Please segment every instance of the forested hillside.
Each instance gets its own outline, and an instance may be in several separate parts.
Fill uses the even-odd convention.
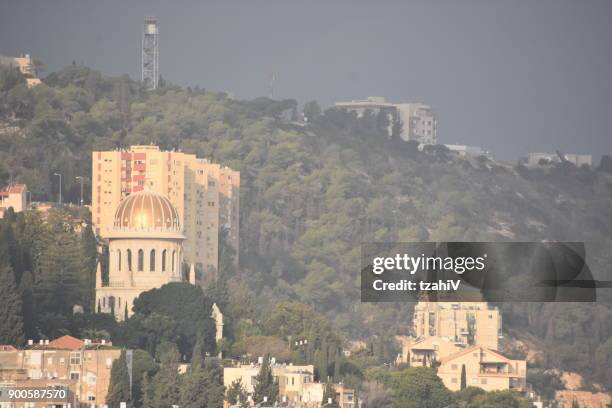
[[[252,301],[239,315],[256,322],[276,303],[289,300],[303,302],[322,312],[347,339],[363,339],[383,333],[388,336],[409,331],[412,305],[361,305],[358,284],[360,243],[369,241],[534,240],[564,240],[598,242],[602,250],[588,260],[599,279],[610,279],[609,265],[612,261],[612,166],[607,158],[594,170],[562,164],[531,170],[517,164],[454,157],[444,146],[419,151],[416,145],[385,138],[386,118],[369,115],[361,118],[332,109],[321,112],[315,103],[308,104],[306,125],[292,122],[297,105],[293,100],[275,101],[264,98],[242,102],[218,93],[170,86],[148,93],[127,77],[109,78],[87,68],[73,65],[48,76],[42,85],[28,90],[19,76],[7,71],[0,72],[0,186],[12,180],[28,183],[33,200],[53,200],[58,189],[53,172],[63,173],[65,201],[78,202],[79,188],[73,179],[91,174],[91,150],[120,148],[135,144],[157,144],[166,149],[179,149],[221,162],[241,172],[241,264],[238,270],[222,264],[222,278],[239,288]],[[524,304],[502,305],[507,326],[540,340],[546,353],[542,364],[576,370],[610,386],[612,379],[612,311],[609,292],[600,291],[598,304]]]

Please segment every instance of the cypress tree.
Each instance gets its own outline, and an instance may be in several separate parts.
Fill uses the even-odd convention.
[[[94,306],[95,298],[95,278],[97,262],[97,242],[90,222],[81,234],[80,256],[81,260],[81,272],[84,283],[84,300],[87,310],[91,310]]]
[[[153,395],[153,407],[168,407],[179,404],[180,398],[180,377],[177,375],[179,362],[179,353],[177,348],[173,347],[164,352],[161,356],[161,365],[159,370],[155,376],[152,383]]]
[[[129,406],[131,401],[131,397],[129,377],[125,350],[122,350],[120,357],[113,362],[111,370],[111,377],[106,400],[108,405],[112,408],[119,407],[121,402],[127,402]]]
[[[154,392],[152,388],[152,382],[148,373],[145,372],[143,376],[141,388],[142,390],[142,394],[140,400],[140,406],[144,408],[149,407],[153,407],[154,396]]]
[[[333,374],[334,380],[337,382],[339,380],[340,376],[340,354],[336,348],[336,350],[334,360],[334,370]]]
[[[336,394],[335,389],[333,385],[329,380],[325,385],[322,402],[322,406],[326,408],[338,408],[339,406],[336,400]]]
[[[207,402],[208,392],[205,373],[202,367],[198,364],[194,366],[192,362],[192,365],[184,377],[180,390],[180,407],[185,408],[203,408],[208,407]]]
[[[34,291],[34,281],[32,272],[26,270],[22,276],[19,288],[19,292],[21,296],[22,304],[22,313],[24,325],[24,331],[27,338],[35,338],[37,335],[37,327],[36,329],[37,315]]]
[[[202,330],[198,331],[198,332],[192,355],[191,362],[192,367],[198,366],[200,367],[204,365],[204,360],[206,353],[205,346],[204,335]]]
[[[235,405],[239,403],[245,404],[247,400],[247,393],[242,383],[241,379],[237,379],[231,383],[231,384],[228,388],[226,395],[226,399],[231,405]]]
[[[269,355],[266,355],[256,378],[256,384],[254,388],[253,399],[256,404],[263,402],[265,397],[267,397],[267,402],[271,405],[277,401],[279,392],[278,384],[275,383],[272,373],[272,368],[271,370]]]
[[[461,391],[467,387],[466,368],[464,364],[463,363],[461,371],[460,386]]]
[[[10,266],[6,265],[0,267],[0,343],[18,346],[22,345],[24,340],[23,325],[23,316],[22,301],[19,293],[15,285],[14,274]]]

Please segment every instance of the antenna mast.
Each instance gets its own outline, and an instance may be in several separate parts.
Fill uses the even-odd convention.
[[[159,33],[157,19],[154,17],[146,17],[144,20],[142,46],[142,65],[141,80],[147,88],[153,90],[158,88],[159,72]]]

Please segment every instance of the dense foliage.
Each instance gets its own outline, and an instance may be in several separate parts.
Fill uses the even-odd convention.
[[[154,143],[165,149],[179,149],[206,157],[241,171],[241,266],[237,270],[225,263],[220,270],[227,289],[218,300],[229,319],[229,340],[243,343],[221,345],[227,352],[244,355],[259,336],[275,336],[285,342],[287,355],[316,364],[319,377],[354,375],[355,369],[337,354],[346,339],[373,339],[369,363],[389,363],[394,356],[384,339],[409,330],[412,312],[409,304],[386,306],[359,303],[359,243],[373,241],[474,240],[567,240],[599,243],[589,254],[589,265],[599,279],[609,279],[612,236],[612,165],[608,156],[595,168],[577,168],[569,164],[553,164],[534,169],[484,159],[458,158],[441,146],[420,151],[416,145],[384,137],[385,118],[367,114],[360,118],[334,109],[323,111],[313,102],[305,108],[306,124],[294,122],[296,101],[273,101],[266,98],[240,102],[220,93],[169,86],[149,93],[127,77],[109,78],[87,68],[73,65],[48,76],[42,85],[29,89],[9,72],[0,77],[0,185],[15,180],[28,183],[33,200],[55,200],[58,189],[56,172],[61,172],[65,202],[78,202],[80,191],[74,177],[91,174],[91,150]],[[44,224],[34,212],[16,218],[0,238],[0,244],[15,246],[0,261],[10,265],[23,300],[24,329],[27,337],[50,336],[81,329],[68,312],[75,302],[91,310],[92,249],[60,211],[52,211]],[[597,304],[502,304],[506,324],[518,337],[527,336],[542,352],[542,365],[577,371],[612,387],[610,338],[612,326],[609,292],[600,291]],[[159,343],[173,342],[180,346],[179,356],[189,355],[195,337],[179,339],[173,331],[178,323],[169,311],[143,309],[133,319],[139,330],[151,333],[150,341],[138,339],[134,343],[156,356]],[[95,330],[110,332],[120,330],[97,320]],[[186,337],[195,334],[184,328]]]

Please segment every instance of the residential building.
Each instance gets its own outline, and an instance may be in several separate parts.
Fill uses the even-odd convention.
[[[527,390],[526,379],[526,360],[510,360],[498,352],[479,345],[475,345],[462,350],[456,353],[443,358],[442,359],[437,370],[437,374],[451,391],[457,391],[461,389],[461,379],[463,367],[465,367],[466,386],[473,386],[481,388],[487,391],[507,390],[509,389],[523,392]]]
[[[398,363],[405,363],[413,367],[425,366],[436,367],[440,360],[444,357],[461,351],[463,348],[457,345],[452,341],[435,336],[418,339],[408,336],[399,339],[402,345],[402,352],[398,359]]]
[[[22,75],[24,75],[26,79],[26,83],[28,87],[32,87],[41,83],[40,79],[37,76],[36,67],[33,58],[28,54],[22,54],[21,56],[15,57],[0,55],[0,66],[10,67],[18,69]]]
[[[273,377],[279,386],[279,399],[294,408],[321,408],[325,384],[314,381],[314,365],[306,365],[278,364],[272,359],[271,365]],[[224,384],[227,389],[235,381],[240,380],[247,394],[251,395],[254,391],[257,376],[261,368],[262,358],[258,364],[240,365],[232,367],[224,367]],[[336,400],[342,408],[356,408],[355,391],[341,384],[334,385],[336,392]]]
[[[485,157],[492,158],[491,153],[478,146],[457,145],[453,144],[445,144],[444,146],[453,152],[462,157],[479,157],[483,156]]]
[[[4,190],[0,192],[0,218],[3,218],[4,212],[12,207],[14,212],[20,212],[24,211],[27,207],[27,194],[28,192],[26,184],[15,184],[9,186]]]
[[[401,124],[401,130],[398,136],[406,141],[413,140],[423,144],[437,144],[437,117],[430,106],[420,103],[407,103],[395,104],[386,101],[384,97],[369,97],[364,100],[356,100],[345,102],[336,102],[335,107],[356,113],[359,118],[369,111],[376,115],[382,112],[387,114],[389,125],[387,130],[389,136],[393,136],[393,130],[396,124]]]
[[[591,167],[592,165],[592,155],[584,154],[570,154],[554,153],[539,152],[535,153],[528,153],[527,160],[527,166],[537,166],[545,164],[560,163],[562,156],[564,161],[571,163],[578,167],[585,165]]]
[[[478,345],[495,350],[499,349],[499,341],[502,331],[502,317],[498,308],[489,306],[486,302],[459,302],[455,303],[445,302],[419,302],[415,307],[413,319],[413,334],[418,339],[436,337],[452,342],[457,345],[463,347],[474,345]]]
[[[12,347],[0,347],[0,386],[15,388],[36,387],[64,387],[68,392],[66,401],[62,402],[58,401],[52,406],[67,406],[68,401],[75,407],[74,401],[69,401],[72,395],[84,406],[95,408],[104,406],[110,380],[112,362],[120,356],[121,350],[113,347],[111,342],[102,342],[96,343],[89,340],[82,340],[67,335],[51,341],[43,340],[36,344],[30,340],[28,346],[23,349],[16,349]],[[35,408],[48,406],[49,405],[26,405]]]
[[[104,151],[94,151],[92,155],[92,220],[96,231],[102,238],[106,238],[113,227],[114,213],[121,200],[131,194],[146,189],[166,196],[177,210],[185,239],[183,246],[185,263],[194,264],[199,280],[215,275],[218,269],[219,235],[223,231],[229,245],[235,250],[237,263],[239,250],[239,215],[240,173],[231,169],[190,154],[174,151],[162,151],[156,146],[131,146],[128,150]]]

